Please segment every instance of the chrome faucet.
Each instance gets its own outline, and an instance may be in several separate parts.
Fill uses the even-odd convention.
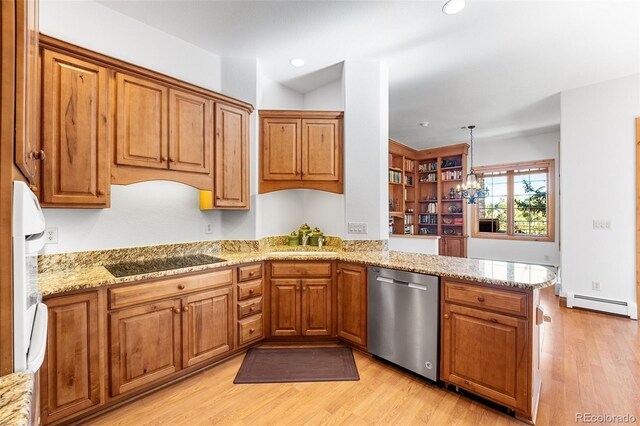
[[[302,235],[302,245],[305,250],[307,247],[308,240],[310,236],[310,233],[306,233]]]
[[[323,247],[325,240],[324,241],[324,236],[320,236],[322,237],[319,237],[318,242],[318,247],[321,248]]]

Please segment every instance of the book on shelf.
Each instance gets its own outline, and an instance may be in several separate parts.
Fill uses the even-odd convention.
[[[406,172],[411,172],[411,173],[415,172],[415,162],[414,160],[406,159],[404,161],[404,168]]]
[[[452,170],[448,171],[442,171],[441,176],[442,180],[446,181],[453,180],[457,180],[462,178],[462,171],[460,170]]]
[[[425,162],[419,164],[419,170],[417,170],[421,173],[425,173],[429,171],[437,171],[437,163],[433,162]]]
[[[402,183],[402,173],[397,171],[391,170],[389,170],[389,182],[391,183],[395,183],[399,184]]]
[[[437,225],[438,221],[438,218],[436,214],[420,214],[419,217],[419,224],[422,225]]]
[[[409,186],[413,186],[413,176],[411,176],[405,175],[404,180],[404,184]]]
[[[437,182],[437,174],[435,173],[429,173],[426,175],[420,176],[419,181],[420,182]]]
[[[413,214],[405,214],[405,225],[409,225],[413,223]]]

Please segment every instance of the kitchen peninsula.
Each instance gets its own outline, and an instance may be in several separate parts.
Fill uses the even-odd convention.
[[[140,396],[220,362],[262,342],[339,341],[367,353],[367,266],[381,267],[440,276],[440,380],[503,405],[525,420],[534,421],[540,385],[538,361],[540,327],[544,317],[537,290],[555,283],[555,274],[543,266],[388,251],[385,241],[346,241],[330,236],[323,250],[286,247],[286,237],[269,237],[258,241],[212,241],[41,256],[39,286],[52,313],[47,358],[41,371],[43,407],[42,414],[45,424],[85,417]],[[219,257],[216,263],[115,278],[104,266],[124,261],[149,261],[196,254]],[[77,384],[70,393],[68,379]],[[55,398],[65,392],[65,399]]]

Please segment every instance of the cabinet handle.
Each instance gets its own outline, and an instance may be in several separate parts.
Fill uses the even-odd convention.
[[[254,333],[255,331],[255,329],[251,328],[249,331],[249,333]]]
[[[106,193],[102,190],[98,190],[97,193],[98,196],[104,196],[105,194]]]
[[[30,187],[28,188],[30,188],[33,193],[34,191],[34,193],[38,191],[38,187],[36,185],[32,184],[28,186]]]
[[[34,151],[29,154],[29,157],[34,159],[43,161],[46,159],[46,155],[43,149],[39,151]]]
[[[178,287],[178,289],[182,290],[186,287],[182,284],[179,284]]]
[[[306,289],[306,286],[302,286],[302,291],[306,291],[307,287]]]
[[[254,293],[254,289],[250,289],[249,292],[249,294],[253,294]]]
[[[168,158],[165,156],[164,156],[160,159],[164,162],[168,161]]]
[[[446,319],[449,319],[450,315],[449,317],[449,314],[445,314],[442,316]]]
[[[251,276],[255,275],[255,271],[251,271],[249,274],[249,276]]]
[[[253,305],[250,306],[250,311],[254,311],[255,310],[255,306]]]
[[[464,382],[465,384],[469,385],[469,381],[465,379]]]
[[[174,161],[175,163],[175,159],[172,157],[168,159],[170,160],[169,161],[173,163]]]
[[[184,306],[186,307],[183,307],[183,311],[186,312],[188,312],[189,309],[188,306]]]
[[[173,312],[176,314],[180,313],[180,309],[179,308],[175,308],[174,307]]]
[[[342,272],[339,268],[337,271],[337,274],[341,274]]]
[[[477,299],[480,302],[484,302],[485,300],[484,296],[478,296]]]
[[[491,318],[490,321],[494,323],[498,323],[498,320],[495,318]]]

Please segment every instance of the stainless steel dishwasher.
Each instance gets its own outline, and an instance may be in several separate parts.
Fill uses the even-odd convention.
[[[438,381],[438,320],[439,298],[439,277],[376,267],[368,267],[368,351],[373,354],[434,381]]]

